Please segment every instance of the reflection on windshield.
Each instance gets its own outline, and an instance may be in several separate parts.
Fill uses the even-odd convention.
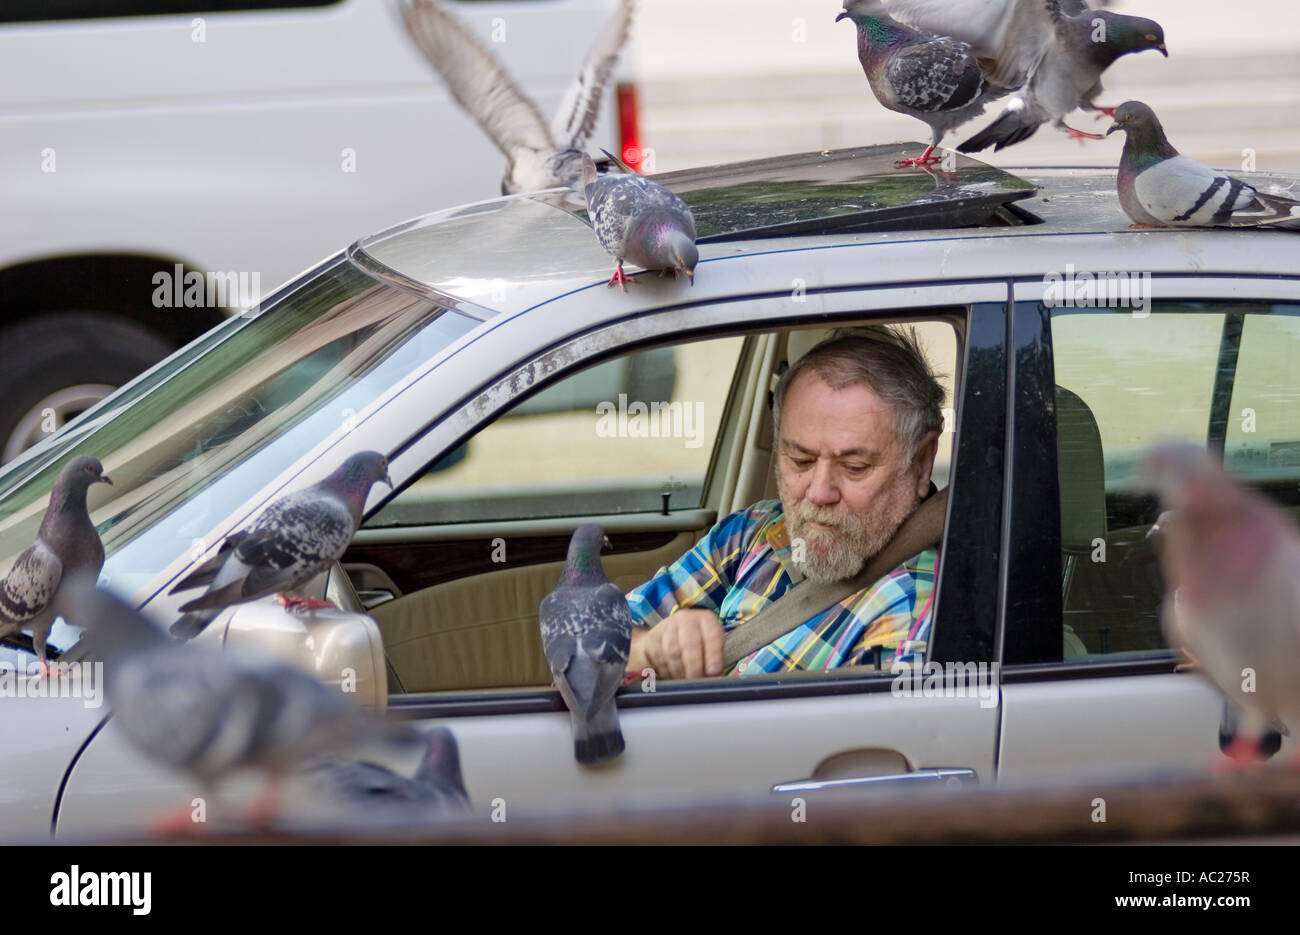
[[[35,538],[54,477],[70,457],[84,453],[100,457],[115,486],[94,490],[89,504],[107,553],[103,580],[121,595],[135,594],[177,557],[202,546],[211,529],[315,447],[348,433],[374,402],[478,322],[381,284],[341,260],[315,272],[259,315],[230,322],[165,363],[142,382],[107,401],[95,418],[0,479],[0,570],[5,570]],[[52,635],[52,645],[66,647],[71,632],[60,622]],[[331,448],[331,457],[349,454],[345,444]]]

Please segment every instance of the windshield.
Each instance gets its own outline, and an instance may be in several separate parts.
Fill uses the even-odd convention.
[[[200,552],[218,524],[311,451],[328,451],[332,459],[347,445],[331,450],[390,390],[479,323],[473,319],[377,282],[341,258],[308,274],[262,309],[231,319],[106,400],[32,454],[0,474],[0,570],[7,571],[19,554],[34,542],[55,476],[71,458],[82,453],[99,457],[114,483],[90,490],[89,505],[107,555],[102,581],[123,595],[139,595],[168,564],[187,552]],[[60,622],[51,635],[51,646],[65,648],[76,634]]]

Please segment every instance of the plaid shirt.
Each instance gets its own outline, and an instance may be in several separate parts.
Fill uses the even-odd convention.
[[[780,500],[766,500],[720,520],[689,552],[627,595],[634,622],[648,628],[683,607],[715,611],[727,632],[742,624],[803,579],[791,561],[790,544]],[[875,663],[873,647],[882,647],[882,664],[887,670],[894,660],[921,663],[928,637],[937,551],[928,548],[876,582],[738,662],[731,674],[824,669]]]

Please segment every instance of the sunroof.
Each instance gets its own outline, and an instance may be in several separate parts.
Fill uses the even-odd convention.
[[[947,154],[950,161],[923,168],[895,168],[895,161],[915,152],[915,144],[893,144],[784,156],[659,174],[653,178],[681,196],[693,209],[699,243],[814,233],[924,229],[1034,222],[1038,219],[1022,209],[1007,209],[1008,204],[1034,195],[1035,185],[987,164],[955,153]]]

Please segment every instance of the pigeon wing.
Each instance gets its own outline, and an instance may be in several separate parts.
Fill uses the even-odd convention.
[[[483,128],[498,147],[512,162],[526,152],[539,153],[549,157],[556,149],[553,138],[535,103],[521,92],[508,75],[497,58],[459,19],[433,0],[406,0],[402,8],[403,21],[412,40],[429,63],[442,75],[455,99]]]
[[[235,557],[249,568],[241,589],[241,600],[249,600],[297,587],[309,580],[338,559],[343,554],[355,533],[353,517],[345,504],[336,498],[309,489],[285,498],[272,505],[259,519],[252,531],[235,549]]]
[[[970,55],[970,48],[964,43],[941,37],[905,47],[892,56],[885,70],[886,77],[894,91],[897,103],[920,113],[954,110],[972,103],[979,97],[984,81],[978,65]]]
[[[992,84],[1008,90],[1025,84],[1052,37],[1052,21],[1044,0],[885,0],[884,7],[891,17],[915,29],[968,43],[976,56],[989,62],[987,77]],[[1068,11],[1087,8],[1083,0],[1067,0],[1062,6]]]
[[[1143,208],[1162,223],[1177,225],[1251,225],[1259,223],[1259,217],[1271,213],[1260,204],[1253,187],[1235,178],[1217,172],[1186,156],[1175,156],[1161,161],[1139,173],[1134,180],[1134,194]]]
[[[621,0],[617,9],[590,50],[576,78],[567,90],[552,122],[550,133],[552,139],[565,146],[577,149],[584,148],[592,133],[598,119],[601,101],[622,49],[626,42],[635,5],[634,0]]]
[[[9,573],[0,585],[0,625],[19,623],[32,619],[48,607],[62,577],[63,566],[57,555],[39,540],[20,555]]]

